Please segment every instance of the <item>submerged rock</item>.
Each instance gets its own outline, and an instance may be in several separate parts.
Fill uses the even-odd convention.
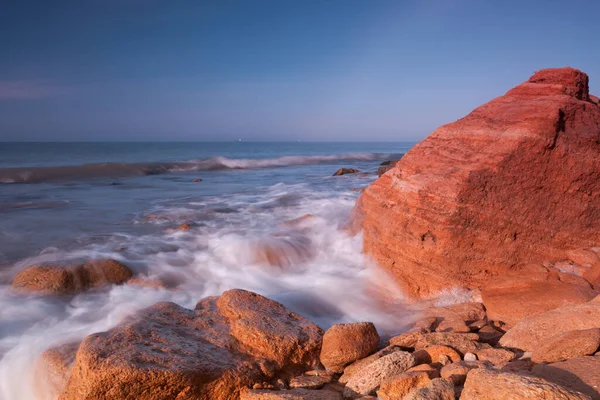
[[[19,272],[13,280],[11,287],[17,291],[59,295],[74,294],[106,284],[120,284],[124,283],[133,276],[133,272],[129,268],[117,261],[108,259],[101,259],[97,260],[92,260],[82,264],[70,267],[52,266],[31,266]]]
[[[339,176],[348,174],[352,174],[359,173],[360,171],[360,170],[352,168],[340,168],[340,169],[336,171],[333,175],[334,176]]]
[[[262,382],[274,381],[281,376],[296,375],[318,364],[322,330],[309,321],[291,312],[280,304],[253,293],[241,290],[231,290],[216,298],[209,298],[199,302],[195,310],[185,309],[173,303],[160,303],[139,312],[109,331],[91,335],[84,339],[78,350],[73,370],[60,400],[72,400],[84,398],[136,399],[177,398],[183,400],[214,400],[235,398],[243,388]]]
[[[397,160],[390,160],[382,162],[378,168],[377,172],[379,177],[385,173],[393,168],[400,161],[399,159]]]
[[[526,82],[473,111],[466,117],[439,128],[405,155],[393,169],[384,174],[363,193],[357,204],[357,217],[363,228],[364,250],[389,271],[409,294],[416,296],[430,296],[450,287],[479,287],[511,271],[518,272],[529,263],[555,262],[567,259],[573,250],[592,248],[600,243],[600,192],[595,189],[600,183],[600,111],[600,106],[589,98],[587,74],[571,68],[539,70]]]

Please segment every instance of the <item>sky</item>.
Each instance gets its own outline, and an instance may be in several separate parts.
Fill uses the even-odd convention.
[[[172,1],[142,0],[2,0],[0,10],[0,141],[205,141],[242,139],[264,141],[410,141],[423,139],[438,126],[464,116],[475,107],[502,94],[541,68],[571,66],[590,74],[590,92],[600,94],[600,0],[514,0],[492,1],[470,0],[306,0]]]

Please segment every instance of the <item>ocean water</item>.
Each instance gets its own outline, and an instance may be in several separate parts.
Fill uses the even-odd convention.
[[[383,160],[399,158],[413,143],[230,143],[0,143],[0,358],[0,399],[40,399],[33,372],[36,359],[47,348],[80,339],[91,333],[111,329],[125,316],[159,301],[172,301],[192,309],[198,300],[236,287],[251,290],[277,300],[325,328],[336,322],[373,321],[382,333],[395,333],[405,312],[399,304],[403,296],[363,252],[361,235],[350,235],[346,227],[359,191],[377,178],[376,169]],[[133,284],[100,288],[74,296],[52,297],[11,292],[9,285],[16,273],[28,265],[62,263],[89,258],[115,258],[130,267],[139,277],[164,282],[166,287],[151,287]],[[260,254],[266,248],[281,255],[275,266],[268,263]],[[331,177],[341,167],[357,168],[365,174]],[[293,225],[284,223],[307,214],[314,216]],[[186,222],[192,227],[187,232],[176,229]]]

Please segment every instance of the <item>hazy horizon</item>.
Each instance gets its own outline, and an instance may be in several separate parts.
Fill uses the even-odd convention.
[[[463,117],[474,108],[504,93],[542,68],[572,66],[589,74],[591,93],[600,94],[600,37],[595,34],[600,3],[589,0],[574,1],[568,6],[559,1],[507,1],[493,4],[469,0],[453,2],[430,0],[417,2],[384,0],[376,2],[349,0],[286,2],[272,0],[201,2],[183,0],[175,3],[154,0],[98,1],[5,1],[0,12],[0,34],[5,52],[0,53],[0,141],[97,141],[204,142],[225,141],[290,142],[418,142],[439,126]]]

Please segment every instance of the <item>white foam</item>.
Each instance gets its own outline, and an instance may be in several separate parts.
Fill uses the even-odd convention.
[[[227,205],[236,208],[237,212],[217,214],[203,225],[186,232],[167,232],[163,234],[139,237],[116,234],[114,243],[90,245],[69,253],[54,248],[17,264],[16,269],[32,264],[80,258],[105,257],[120,259],[137,272],[150,278],[162,278],[178,287],[171,289],[157,289],[132,285],[125,285],[79,295],[69,301],[14,294],[6,286],[0,287],[0,319],[2,323],[0,339],[0,351],[6,353],[0,362],[0,399],[35,400],[33,365],[39,354],[49,347],[80,339],[92,333],[109,329],[114,326],[126,315],[161,301],[172,301],[190,309],[203,297],[217,295],[228,289],[240,288],[254,291],[281,302],[325,328],[334,323],[356,321],[373,321],[382,333],[396,333],[404,313],[402,307],[389,305],[402,296],[362,253],[362,240],[360,236],[350,236],[342,229],[355,202],[355,193],[308,192],[306,186],[279,184],[253,195],[232,199]],[[299,241],[310,248],[306,257],[295,258],[283,267],[263,265],[252,256],[256,243],[264,240],[277,240]],[[209,198],[199,202],[190,202],[187,207],[172,210],[172,217],[194,218],[194,213],[205,216],[207,204],[217,204],[224,199]],[[316,217],[303,221],[299,230],[281,223],[309,213]],[[282,196],[297,196],[301,199],[290,204],[274,201]],[[116,243],[123,251],[114,251]]]

